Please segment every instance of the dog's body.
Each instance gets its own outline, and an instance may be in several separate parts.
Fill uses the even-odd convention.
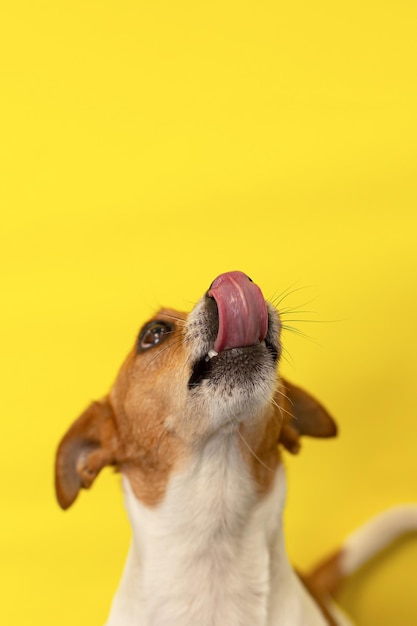
[[[58,499],[63,509],[71,505],[81,487],[88,487],[104,465],[115,465],[122,473],[126,504],[133,531],[133,540],[121,583],[113,603],[107,626],[299,626],[348,625],[348,620],[328,601],[328,593],[334,590],[342,578],[400,533],[417,527],[417,506],[400,508],[351,537],[347,544],[303,581],[292,570],[285,551],[282,523],[286,486],[279,443],[293,453],[298,452],[300,435],[330,437],[336,434],[335,424],[325,409],[309,395],[277,376],[277,365],[280,355],[280,321],[276,309],[265,302],[260,289],[241,272],[231,272],[218,277],[190,314],[164,309],[141,329],[136,348],[129,354],[108,397],[88,408],[65,436],[58,451],[56,480]]]

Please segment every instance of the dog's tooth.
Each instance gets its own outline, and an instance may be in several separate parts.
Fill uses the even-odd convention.
[[[208,353],[208,355],[209,359],[213,358],[213,357],[218,355],[218,351],[217,353],[214,349],[211,349]]]
[[[266,342],[264,341],[266,340],[262,341],[260,345],[266,347]]]

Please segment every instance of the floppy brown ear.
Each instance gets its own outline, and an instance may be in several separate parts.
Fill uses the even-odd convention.
[[[284,379],[281,379],[282,386],[277,399],[281,405],[283,396],[285,399],[285,410],[286,414],[284,419],[279,441],[292,453],[297,453],[300,448],[299,438],[303,435],[314,437],[323,438],[334,437],[337,433],[337,425],[326,409],[313,397],[308,393]]]
[[[93,402],[75,422],[68,431],[61,441],[57,451],[55,469],[55,478],[56,496],[61,507],[66,510],[75,500],[81,488],[89,488],[103,467],[107,465],[114,465],[116,461],[117,437],[116,426],[112,409],[107,399],[97,402]]]

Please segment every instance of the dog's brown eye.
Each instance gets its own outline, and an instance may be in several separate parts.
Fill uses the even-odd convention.
[[[137,351],[142,352],[158,344],[165,339],[168,334],[172,332],[173,328],[172,325],[166,322],[157,320],[151,322],[144,327],[141,332],[138,339]]]

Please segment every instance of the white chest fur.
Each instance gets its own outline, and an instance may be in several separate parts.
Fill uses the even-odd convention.
[[[122,581],[113,603],[108,626],[320,626],[325,624],[323,617],[298,580],[290,566],[285,552],[282,528],[282,516],[286,488],[283,467],[278,470],[273,489],[266,497],[260,499],[233,437],[213,438],[183,471],[172,476],[163,503],[149,509],[136,499],[125,477],[124,484],[126,503],[133,530],[133,540]]]

